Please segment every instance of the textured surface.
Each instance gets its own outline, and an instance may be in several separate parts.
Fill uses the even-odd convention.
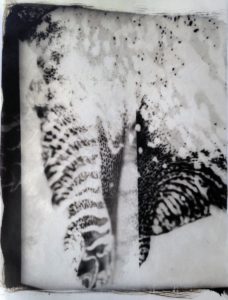
[[[156,146],[165,143],[182,158],[186,158],[190,152],[199,152],[199,145],[203,144],[214,155],[218,148],[225,155],[225,63],[224,24],[210,17],[192,16],[181,17],[157,16],[156,17],[96,12],[83,10],[59,9],[46,16],[29,41],[22,42],[21,47],[22,152],[23,226],[23,282],[40,287],[67,289],[80,286],[71,267],[72,262],[62,251],[62,242],[68,223],[65,206],[60,205],[56,209],[51,206],[52,195],[44,176],[40,143],[41,137],[40,126],[34,106],[49,109],[53,105],[60,105],[80,116],[81,123],[88,128],[96,125],[97,115],[101,119],[104,130],[113,144],[122,135],[123,125],[123,114],[127,115],[126,122],[128,127],[134,126],[136,110],[146,94],[152,101],[150,107],[145,113],[144,119],[149,120],[148,129],[157,133],[157,140],[153,141]],[[140,271],[138,267],[138,218],[136,151],[131,149],[136,147],[135,134],[129,141],[129,147],[125,152],[121,181],[117,225],[117,261],[113,286],[125,288],[142,288],[202,285],[211,286],[216,278],[217,286],[224,285],[227,269],[224,265],[224,248],[226,232],[215,229],[214,223],[225,227],[225,213],[219,212],[206,221],[208,225],[201,222],[190,225],[163,237],[152,245],[148,263]],[[183,276],[183,270],[177,268],[181,265],[190,266],[187,258],[191,251],[182,256],[183,246],[196,251],[194,256],[201,269],[205,267],[208,274],[214,268],[220,272],[212,272],[214,277],[195,272],[195,268]],[[210,240],[211,251],[208,251],[208,260],[203,260],[198,251],[204,252],[207,247],[207,236]],[[219,250],[221,255],[216,255],[215,265],[209,264],[210,259]],[[189,240],[186,246],[182,244],[185,234]],[[198,162],[204,162],[205,154],[201,153]],[[215,240],[215,236],[220,237],[220,246]],[[207,230],[213,227],[212,237]],[[193,235],[199,235],[198,244]],[[36,165],[36,173],[30,171]],[[226,175],[225,171],[220,176],[224,179]],[[143,155],[143,149],[137,149]],[[169,258],[173,250],[173,259]]]

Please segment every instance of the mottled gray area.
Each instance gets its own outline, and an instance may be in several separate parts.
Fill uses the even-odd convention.
[[[199,151],[202,146],[210,150],[210,159],[217,155],[218,148],[225,156],[226,152],[226,139],[225,38],[225,24],[215,18],[197,15],[193,16],[151,16],[110,13],[68,8],[55,10],[46,16],[30,39],[22,43],[20,49],[21,67],[22,169],[23,212],[23,251],[22,278],[24,283],[43,288],[71,289],[82,287],[72,269],[72,258],[64,254],[62,242],[68,224],[66,206],[52,207],[51,202],[51,193],[43,173],[40,142],[41,138],[39,123],[34,107],[53,107],[53,105],[63,105],[78,116],[83,126],[91,127],[96,126],[97,116],[101,119],[105,131],[109,137],[109,147],[115,152],[114,142],[122,131],[124,114],[127,128],[134,128],[136,111],[143,97],[147,96],[151,104],[143,113],[144,120],[150,120],[149,131],[157,133],[157,138],[151,142],[150,148],[160,144],[169,144],[170,149],[176,151],[180,157],[186,158],[191,151]],[[210,217],[158,238],[151,242],[151,251],[146,264],[140,270],[138,266],[137,174],[135,143],[135,130],[126,135],[125,153],[120,185],[116,251],[116,262],[112,287],[119,288],[186,287],[208,286],[212,285],[221,286],[226,285],[228,268],[223,262],[228,260],[225,250],[227,221],[224,213],[218,210]],[[226,172],[214,169],[226,181]],[[202,154],[199,158],[199,162],[204,162],[209,158]],[[37,170],[31,173],[35,165]]]

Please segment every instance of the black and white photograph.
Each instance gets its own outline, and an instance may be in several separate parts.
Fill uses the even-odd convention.
[[[10,288],[67,291],[115,290],[130,291],[211,289],[223,291],[228,286],[227,215],[227,17],[222,13],[172,10],[151,12],[141,9],[111,9],[77,4],[66,5],[63,0],[61,4],[27,3],[6,5],[4,14],[2,64],[1,161],[1,183],[3,206],[1,237],[1,246],[3,258],[4,286]]]

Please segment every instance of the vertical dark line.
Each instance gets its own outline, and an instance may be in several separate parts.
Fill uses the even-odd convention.
[[[19,76],[19,40],[28,40],[34,33],[37,25],[41,22],[43,16],[48,12],[54,9],[55,6],[45,5],[31,5],[14,5],[10,10],[5,23],[5,32],[3,40],[2,67],[2,80],[3,102],[1,122],[2,126],[1,139],[1,154],[0,161],[2,193],[4,208],[1,233],[1,244],[4,260],[4,265],[5,285],[9,288],[21,286],[21,151],[20,144],[21,140],[20,131],[20,99]]]
[[[139,175],[137,181],[137,196],[138,204],[137,202],[138,212],[138,249],[138,262],[140,265],[140,237],[141,219],[140,201],[140,180],[141,173],[140,175],[139,171],[140,173],[140,165],[138,148],[140,147],[140,141],[141,143],[139,132],[136,131],[136,159],[137,171]],[[137,124],[141,125],[140,122],[140,113],[138,109],[136,112],[136,122],[135,126]]]
[[[2,194],[4,206],[1,235],[1,243],[4,259],[5,284],[8,288],[20,286],[21,278],[21,183],[21,168],[20,131],[20,109],[19,86],[19,52],[18,29],[18,19],[13,12],[6,18],[5,33],[3,41],[2,66],[2,79],[3,101],[2,115],[1,154],[1,174]]]

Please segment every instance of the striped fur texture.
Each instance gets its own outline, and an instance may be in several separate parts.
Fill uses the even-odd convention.
[[[45,174],[47,178],[49,186],[53,193],[52,201],[53,205],[67,207],[69,223],[64,240],[65,251],[71,253],[74,267],[76,273],[81,279],[83,285],[88,288],[97,287],[108,282],[112,274],[112,270],[114,243],[113,228],[111,222],[110,216],[116,212],[111,211],[112,198],[109,202],[105,202],[105,196],[110,194],[110,189],[115,191],[118,187],[119,173],[119,169],[117,165],[121,163],[121,150],[118,150],[120,140],[113,147],[117,149],[117,158],[113,158],[107,144],[107,138],[98,120],[96,128],[83,126],[76,116],[71,113],[62,105],[56,105],[48,107],[36,107],[37,114],[41,121],[42,147],[42,154]],[[110,203],[108,209],[106,203]],[[111,195],[117,194],[112,192]]]
[[[117,217],[118,189],[126,131],[135,126],[137,137],[134,147],[137,152],[138,190],[139,265],[144,263],[149,253],[151,236],[159,235],[209,215],[211,204],[223,209],[226,205],[226,164],[224,138],[225,132],[224,101],[225,97],[223,59],[223,42],[224,24],[209,17],[187,16],[150,16],[99,12],[81,9],[61,8],[45,15],[30,38],[29,45],[31,52],[35,52],[36,78],[31,79],[28,90],[29,105],[35,108],[41,123],[41,139],[44,170],[52,195],[53,206],[66,208],[68,225],[64,239],[65,252],[72,258],[73,268],[85,287],[92,288],[109,283],[113,272]],[[213,83],[213,88],[208,87],[208,83]]]
[[[146,261],[150,248],[150,237],[166,233],[176,228],[210,215],[210,206],[213,205],[221,209],[227,209],[227,187],[224,179],[226,175],[226,159],[219,148],[213,154],[203,147],[197,152],[189,152],[185,158],[179,156],[176,150],[171,151],[169,144],[153,143],[157,136],[155,132],[149,132],[150,120],[146,121],[142,116],[144,111],[150,111],[151,100],[144,96],[140,109],[137,114],[137,123],[141,130],[137,134],[137,143],[138,149],[142,149],[138,154],[137,160],[139,173],[138,186],[139,216],[139,250],[140,252],[139,265]],[[204,161],[200,161],[199,156],[200,152],[204,157]],[[154,147],[149,147],[152,143]]]

